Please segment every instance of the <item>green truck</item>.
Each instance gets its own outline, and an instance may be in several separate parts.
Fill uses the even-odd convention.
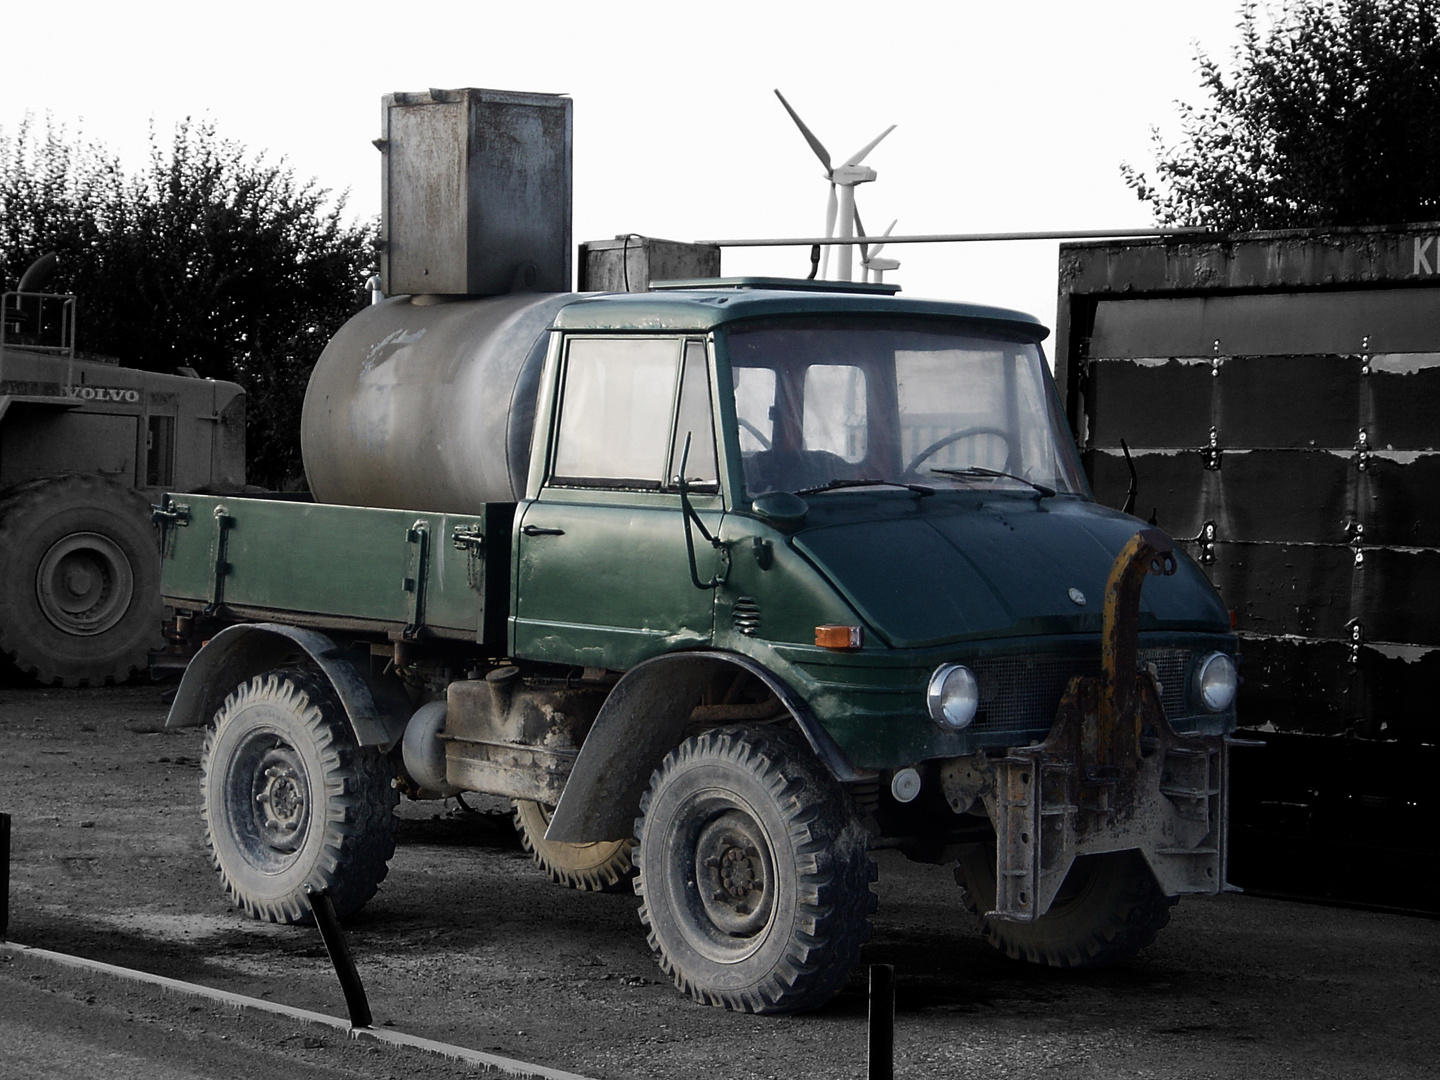
[[[1061,967],[1114,963],[1150,943],[1179,896],[1225,888],[1227,736],[1235,729],[1236,641],[1228,614],[1201,570],[1161,532],[1092,500],[1040,346],[1047,331],[1031,317],[1002,309],[901,298],[892,286],[717,278],[631,294],[515,293],[485,297],[397,295],[360,313],[331,341],[309,384],[301,435],[315,503],[185,494],[162,503],[163,592],[177,639],[204,642],[179,686],[169,723],[208,726],[202,765],[207,842],[222,885],[235,904],[260,920],[307,921],[306,890],[326,889],[342,916],[363,906],[387,874],[397,800],[480,792],[512,799],[524,844],[554,881],[580,889],[634,889],[659,965],[696,1000],[759,1013],[814,1009],[842,987],[869,933],[875,848],[957,867],[958,898],[993,944],[1015,958]]]

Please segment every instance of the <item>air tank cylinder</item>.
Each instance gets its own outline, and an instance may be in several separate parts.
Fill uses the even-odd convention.
[[[532,293],[480,298],[398,297],[367,307],[344,325],[325,348],[311,375],[302,412],[301,439],[305,470],[312,493],[320,502],[453,513],[477,513],[484,503],[514,501],[524,496],[539,377],[547,345],[547,330],[561,308],[579,298],[574,294]]]

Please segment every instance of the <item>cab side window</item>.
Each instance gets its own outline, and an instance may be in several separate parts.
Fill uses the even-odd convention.
[[[555,451],[550,474],[556,485],[645,489],[673,488],[688,435],[691,440],[685,478],[697,488],[715,490],[718,476],[705,343],[674,338],[574,338],[567,341]]]
[[[671,459],[667,475],[672,486],[679,475],[687,438],[690,442],[684,477],[687,483],[701,490],[715,490],[718,486],[718,473],[705,342],[692,340],[686,342]]]
[[[552,472],[555,482],[618,487],[660,488],[670,435],[669,424],[678,381],[678,342],[674,339],[579,338],[568,341],[559,422]]]

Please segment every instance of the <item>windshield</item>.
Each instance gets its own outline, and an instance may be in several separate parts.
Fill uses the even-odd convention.
[[[834,319],[797,320],[731,329],[728,345],[748,497],[775,490],[804,492],[881,483],[942,488],[1035,490],[1081,493],[1084,489],[1072,442],[1058,411],[1038,345],[941,320]]]

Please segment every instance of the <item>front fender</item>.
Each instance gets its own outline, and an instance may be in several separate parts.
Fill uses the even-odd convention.
[[[655,768],[681,739],[694,705],[717,672],[727,668],[743,668],[764,682],[790,713],[818,757],[839,782],[867,779],[875,774],[855,769],[798,696],[782,681],[750,657],[710,650],[663,655],[643,662],[624,675],[607,698],[588,733],[545,835],[548,841],[583,843],[631,838],[641,797]]]
[[[197,654],[186,669],[166,721],[167,728],[207,724],[223,704],[226,696],[248,678],[295,661],[300,653],[319,667],[336,691],[359,745],[389,747],[402,737],[408,712],[374,692],[352,659],[352,652],[341,647],[323,633],[281,624],[251,623],[229,626],[213,637]]]

